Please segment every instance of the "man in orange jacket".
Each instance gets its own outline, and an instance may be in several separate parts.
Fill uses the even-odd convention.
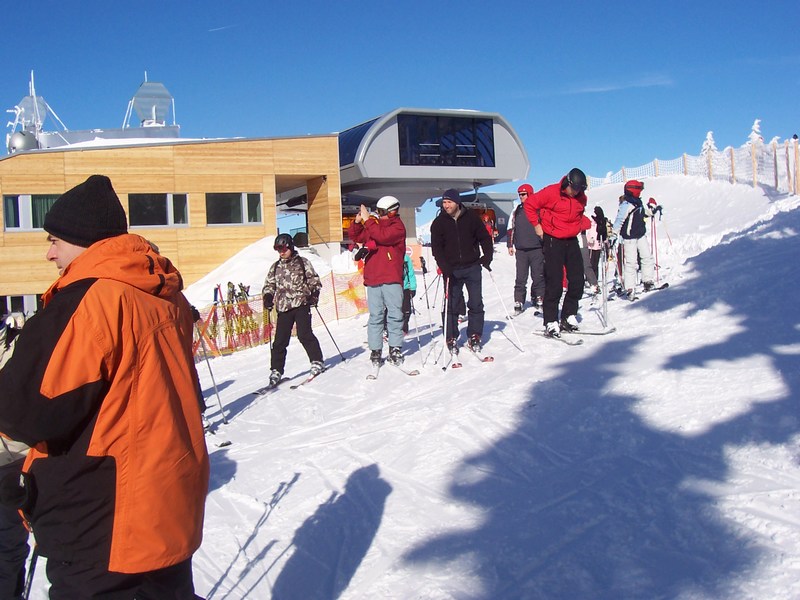
[[[24,466],[24,485],[18,501],[47,563],[51,599],[76,599],[104,597],[195,599],[191,559],[201,542],[209,466],[200,414],[201,392],[192,357],[192,309],[181,292],[182,280],[179,272],[142,237],[127,233],[126,215],[108,177],[95,175],[60,196],[44,219],[50,245],[46,257],[58,267],[59,277],[43,295],[43,308],[27,322],[18,338],[14,355],[0,373],[0,431],[32,446]]]

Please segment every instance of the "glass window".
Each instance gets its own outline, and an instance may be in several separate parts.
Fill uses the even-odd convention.
[[[188,224],[187,213],[187,194],[162,194],[155,193],[151,194],[128,194],[128,212],[129,222],[132,227],[183,225]]]
[[[401,165],[413,165],[491,167],[495,166],[495,156],[493,136],[493,124],[492,119],[464,117],[401,114],[397,116],[398,124],[399,160]]]
[[[14,228],[20,228],[19,195],[4,195],[3,199],[4,203],[4,221],[5,229]]]
[[[208,224],[231,224],[258,223],[262,222],[261,209],[261,194],[257,193],[206,193],[206,212]]]
[[[180,224],[184,225],[188,224],[188,205],[187,194],[173,194],[172,197],[173,219],[172,220],[173,224]]]
[[[255,223],[259,223],[262,221],[261,214],[261,195],[256,193],[249,193],[247,196],[247,206],[248,222]]]
[[[32,227],[40,229],[43,228],[44,220],[47,213],[55,202],[59,197],[59,194],[53,195],[31,195],[31,206],[32,210],[31,214],[32,220]]]

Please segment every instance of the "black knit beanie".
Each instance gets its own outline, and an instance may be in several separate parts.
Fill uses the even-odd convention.
[[[46,214],[43,227],[48,233],[69,243],[84,247],[88,247],[97,241],[127,233],[126,215],[108,177],[101,175],[92,175],[84,182],[72,188],[60,196]]]

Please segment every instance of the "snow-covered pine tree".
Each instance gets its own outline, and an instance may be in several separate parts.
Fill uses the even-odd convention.
[[[713,136],[713,131],[708,131],[704,142],[701,149],[701,155],[706,156],[710,153],[717,152],[717,150]]]

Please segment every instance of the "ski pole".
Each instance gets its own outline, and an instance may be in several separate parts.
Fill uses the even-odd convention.
[[[488,271],[491,280],[497,293],[499,299],[505,313],[507,321],[508,321],[519,343],[519,348],[521,352],[525,352],[524,346],[514,325],[503,299],[492,272]]]
[[[442,333],[445,347],[447,344],[446,332],[449,319],[449,315],[447,314],[448,306],[448,301],[450,297],[450,288],[449,286],[451,279],[450,277],[443,277],[444,286],[443,299],[442,326]],[[446,360],[445,364],[442,368],[443,371],[446,371],[453,357],[453,353],[450,351],[448,360]]]
[[[23,600],[29,600],[36,566],[39,554],[38,545],[34,545],[24,586],[22,597]]]
[[[343,362],[345,362],[345,358],[340,350],[338,345],[332,335],[327,325],[318,308],[318,306],[314,306],[315,309],[326,330],[338,352]]]
[[[427,266],[424,257],[420,257],[420,262],[422,271],[423,283],[423,287],[425,291],[426,307],[427,307],[429,324],[431,331],[431,338],[433,342],[433,324],[431,316],[431,306],[429,301],[428,292],[428,288],[426,280]],[[431,285],[438,280],[438,274],[437,276]]]
[[[208,356],[208,352],[202,332],[199,329],[196,321],[195,324],[195,328],[200,338],[201,345],[206,363],[208,368],[212,383],[219,406],[223,424],[228,424],[228,421],[225,415],[224,410],[215,380]]]
[[[602,314],[604,327],[608,327],[607,312],[608,299],[607,280],[606,255],[606,244],[604,243],[601,248],[601,259],[603,266],[601,274],[602,296]]]
[[[654,256],[655,271],[656,277],[656,282],[660,281],[659,280],[659,276],[660,266],[658,260],[657,236],[656,229],[656,223],[655,219],[652,219],[651,226],[651,251]]]

